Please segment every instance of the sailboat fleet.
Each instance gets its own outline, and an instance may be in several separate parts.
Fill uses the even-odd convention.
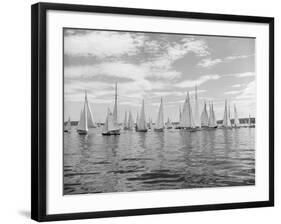
[[[115,85],[115,95],[114,99],[113,112],[108,107],[105,121],[102,128],[102,136],[119,135],[121,128],[125,131],[128,130],[135,130],[137,132],[146,132],[150,129],[156,132],[162,132],[166,129],[172,129],[172,128],[185,130],[193,132],[207,129],[223,128],[228,129],[246,127],[255,127],[255,124],[251,124],[251,117],[249,114],[248,125],[241,125],[238,116],[237,109],[235,103],[233,106],[234,117],[231,123],[231,118],[230,106],[225,99],[224,114],[222,124],[218,125],[215,114],[213,101],[208,103],[209,112],[208,114],[206,101],[204,101],[203,109],[200,116],[199,109],[197,87],[195,85],[195,97],[194,95],[195,102],[192,108],[189,92],[188,91],[182,106],[179,106],[179,123],[174,127],[169,118],[165,124],[164,119],[164,105],[163,100],[161,97],[156,121],[153,125],[151,117],[149,118],[147,123],[145,111],[145,103],[143,99],[140,110],[137,114],[136,118],[136,122],[134,122],[133,116],[130,110],[125,112],[124,120],[121,127],[118,121],[117,82]],[[96,128],[97,126],[94,122],[92,112],[88,100],[86,90],[83,107],[80,113],[80,118],[76,129],[78,134],[83,135],[87,134],[90,128]],[[70,117],[64,125],[64,132],[71,132],[71,121]],[[194,108],[194,111],[191,109]]]

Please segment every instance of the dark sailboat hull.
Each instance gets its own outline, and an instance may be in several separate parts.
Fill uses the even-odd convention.
[[[136,132],[147,132],[149,130],[145,129],[136,129]]]
[[[114,131],[103,132],[102,135],[105,136],[116,135],[120,135],[120,130],[112,130]]]
[[[81,135],[86,135],[88,132],[89,131],[83,130],[77,130],[78,134]]]

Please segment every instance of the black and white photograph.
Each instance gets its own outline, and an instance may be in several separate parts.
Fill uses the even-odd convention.
[[[255,77],[256,56],[255,45],[257,40],[252,37],[203,35],[180,33],[165,33],[134,31],[63,28],[63,100],[64,104],[63,117],[63,195],[125,192],[230,187],[239,187],[255,185],[256,75]]]

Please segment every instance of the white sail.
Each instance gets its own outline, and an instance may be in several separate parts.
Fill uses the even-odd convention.
[[[188,122],[187,111],[188,110],[187,107],[187,97],[184,102],[182,111],[180,115],[180,127],[182,128],[186,128],[188,126]]]
[[[111,109],[108,109],[106,118],[104,127],[103,128],[103,133],[107,133],[111,131],[117,131],[120,129],[118,128],[120,127],[116,126],[113,115],[110,110]]]
[[[115,89],[115,99],[114,104],[113,115],[109,109],[108,110],[106,120],[103,130],[102,134],[105,135],[118,135],[120,134],[120,130],[117,118],[117,84],[116,82]]]
[[[236,106],[234,103],[234,126],[238,127],[240,124],[238,117],[237,108],[236,110]]]
[[[199,112],[198,98],[197,89],[197,84],[195,87],[195,125],[196,127],[200,127],[201,126]]]
[[[217,124],[215,115],[213,107],[213,103],[210,103],[209,108],[210,112],[209,117],[209,121],[208,126],[212,128],[218,127],[217,126]]]
[[[65,124],[65,129],[63,130],[67,131],[70,131],[71,129],[71,125],[70,116],[66,125]]]
[[[127,126],[128,129],[133,129],[134,125],[134,123],[131,111],[130,110],[129,115]]]
[[[208,127],[209,120],[206,106],[206,102],[204,102],[204,106],[201,116],[201,126],[204,127]]]
[[[181,120],[182,111],[181,110],[181,104],[179,107],[179,124]]]
[[[211,102],[209,102],[209,113],[208,122],[208,126],[209,128],[212,122],[212,109]]]
[[[116,126],[117,124],[118,126],[118,121],[117,106],[117,83],[116,81],[115,88],[115,99],[114,103],[113,116],[113,120]]]
[[[80,117],[79,126],[77,129],[81,131],[88,131],[88,124],[87,115],[87,111],[86,104],[84,104],[84,107]]]
[[[212,117],[213,124],[216,128],[217,126],[217,122],[214,110],[213,101],[212,103],[212,113],[213,119]]]
[[[163,101],[161,97],[161,100],[160,105],[157,118],[155,126],[155,129],[164,129],[164,122],[163,107]]]
[[[194,128],[195,126],[194,120],[193,118],[191,105],[190,103],[189,92],[187,92],[187,96],[184,103],[183,108],[180,119],[180,127],[183,128]]]
[[[108,118],[108,131],[114,131],[119,130],[119,127],[117,126],[116,125],[114,117],[112,113],[110,111]]]
[[[105,122],[103,127],[103,131],[104,133],[108,132],[108,118],[110,113],[111,113],[109,108],[108,108],[106,117]]]
[[[172,125],[169,118],[168,119],[166,125],[168,129],[173,127],[172,126]]]
[[[128,122],[127,115],[127,111],[125,111],[125,116],[123,124],[123,128],[126,129],[128,128]]]
[[[195,123],[193,115],[192,108],[190,100],[189,91],[187,95],[188,99],[188,111],[190,126],[190,128],[195,128]]]
[[[87,118],[88,128],[95,128],[96,126],[94,122],[92,113],[87,97],[87,93],[85,90],[85,102],[84,102],[86,106],[87,114]]]
[[[142,106],[139,119],[138,124],[138,130],[147,130],[147,126],[145,113],[144,106],[144,99],[142,102]]]
[[[150,128],[151,130],[153,126],[152,122],[152,118],[150,118],[149,123]]]
[[[136,127],[138,127],[139,123],[139,113],[137,111],[136,122]]]
[[[222,126],[225,127],[231,127],[231,123],[229,115],[230,115],[228,111],[227,102],[227,100],[225,100],[225,107],[223,121]]]
[[[230,126],[232,126],[231,119],[231,115],[230,106],[228,106],[228,114],[230,115],[228,115],[230,122]]]

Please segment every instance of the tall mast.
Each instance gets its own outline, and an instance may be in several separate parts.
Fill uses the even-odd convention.
[[[195,85],[195,125],[196,127],[200,127],[201,126],[200,123],[199,113],[198,98],[197,89],[197,85]]]
[[[179,124],[181,121],[182,112],[181,109],[181,105],[179,105]]]
[[[115,84],[115,99],[114,106],[113,115],[114,123],[117,124],[118,124],[117,113],[117,81]]]
[[[238,113],[237,112],[236,106],[234,103],[234,125],[237,126],[239,125]]]
[[[93,128],[96,127],[95,122],[94,124],[92,112],[88,101],[87,94],[87,90],[85,90],[85,100],[84,104],[86,105],[87,115],[86,120],[87,118],[87,123],[89,128]]]
[[[203,110],[201,114],[201,126],[204,127],[208,127],[208,123],[209,119],[207,111],[206,101],[204,101],[204,105]]]
[[[156,124],[156,128],[159,129],[160,129],[164,128],[164,124],[163,109],[163,101],[161,97],[161,100],[158,113]]]

